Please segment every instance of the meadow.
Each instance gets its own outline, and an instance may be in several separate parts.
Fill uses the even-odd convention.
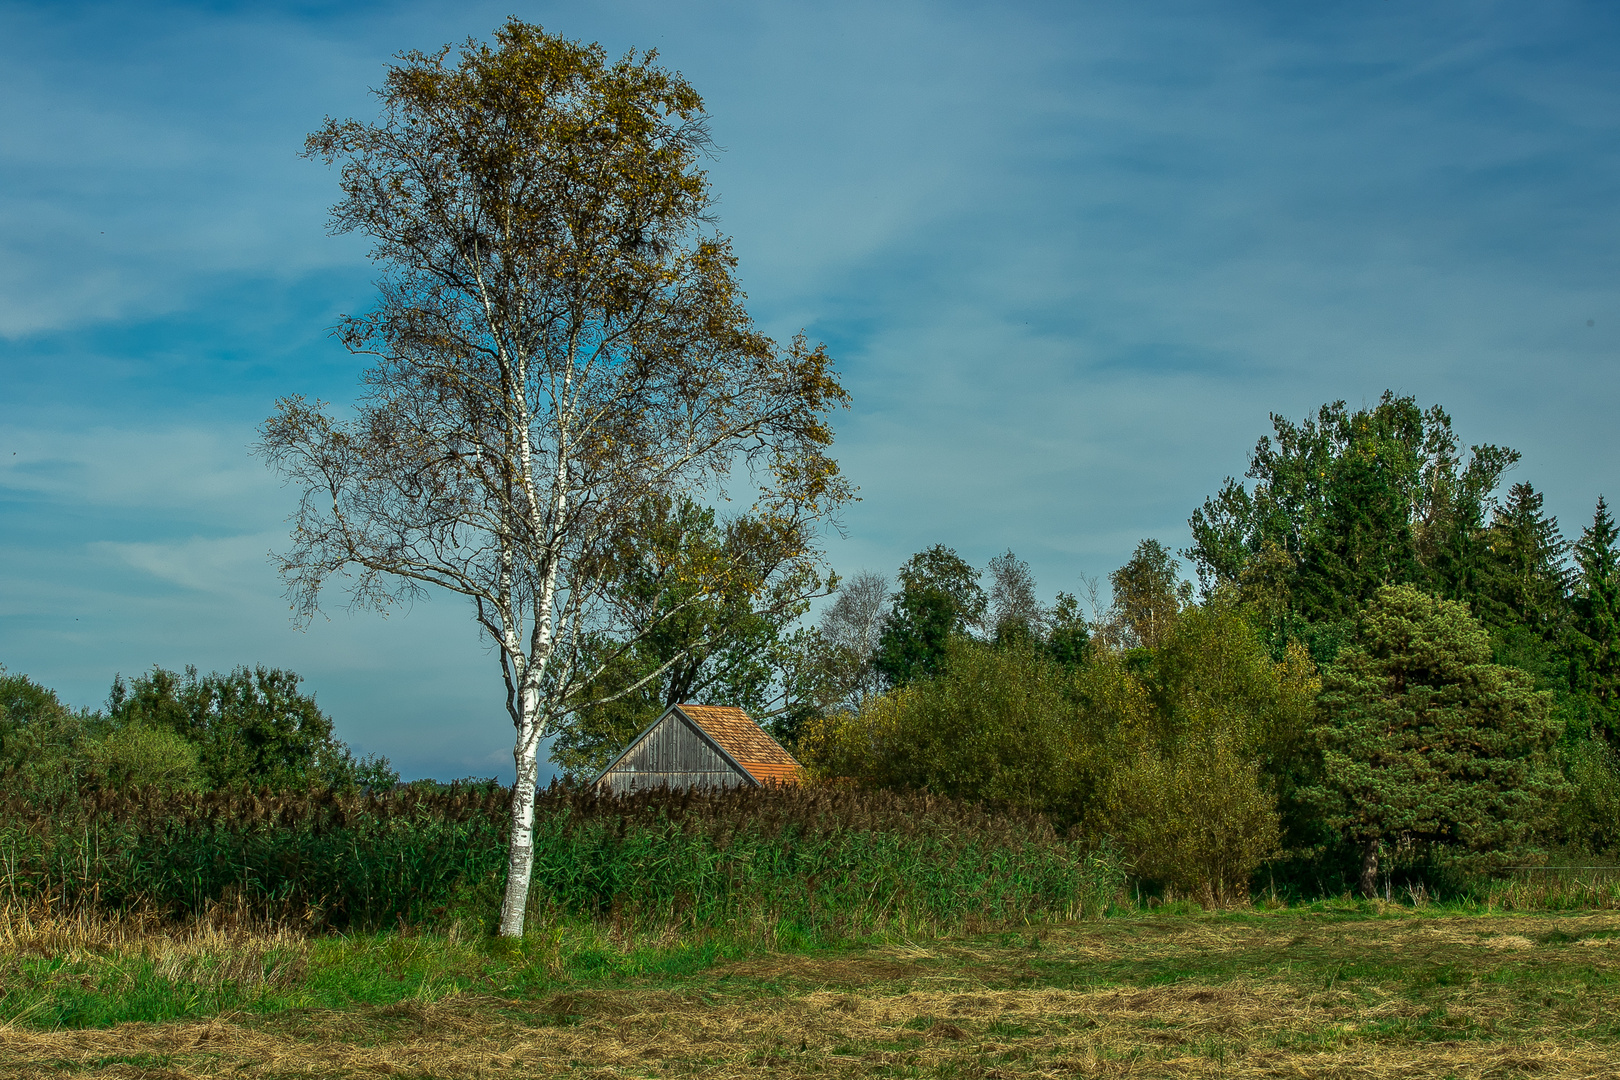
[[[715,794],[659,792],[618,800],[559,786],[543,802],[529,934],[517,941],[493,937],[506,793],[490,786],[417,787],[373,795],[97,791],[45,802],[12,797],[0,810],[0,1077],[629,1076],[1459,1075],[1610,1076],[1620,1045],[1620,875],[1606,870],[1526,871],[1438,902],[1419,887],[1379,900],[1298,900],[1262,886],[1252,904],[1214,910],[1137,891],[1107,847],[1055,832],[1043,818],[931,797],[833,788]]]
[[[514,944],[462,931],[316,935],[200,921],[183,928],[140,920],[5,917],[0,1076],[187,1077],[766,1076],[1020,1077],[1025,1076],[1614,1076],[1620,1048],[1620,900],[1611,888],[1605,911],[1543,912],[1345,900],[1205,913],[1187,904],[978,933],[784,949],[724,940],[616,935],[603,925],[550,925]]]

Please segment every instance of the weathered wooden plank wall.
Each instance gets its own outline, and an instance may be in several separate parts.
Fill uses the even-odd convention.
[[[738,772],[677,714],[670,713],[641,740],[599,783],[617,793],[660,787],[683,789],[699,787],[733,787],[751,784],[750,779]]]

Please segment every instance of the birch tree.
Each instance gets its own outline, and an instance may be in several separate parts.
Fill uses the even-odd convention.
[[[988,570],[992,585],[989,595],[989,628],[997,639],[1020,634],[1039,639],[1045,636],[1047,614],[1036,599],[1036,585],[1029,564],[1009,550],[991,559]]]
[[[588,688],[618,654],[585,645],[613,639],[623,651],[655,629],[614,599],[620,552],[647,500],[735,490],[750,507],[747,544],[724,561],[690,560],[677,568],[690,604],[743,587],[785,603],[774,583],[820,565],[816,529],[851,493],[830,454],[829,412],[848,401],[824,349],[799,339],[781,348],[749,321],[728,240],[709,230],[712,202],[701,162],[710,145],[701,98],[683,78],[635,51],[611,63],[600,46],[575,43],[512,19],[488,43],[401,54],[385,75],[377,121],[330,120],[306,142],[306,155],[341,168],[342,199],[333,207],[332,231],[368,235],[382,273],[375,309],[340,321],[336,332],[351,351],[373,357],[351,417],[335,419],[321,402],[288,396],[262,428],[261,452],[302,495],[280,566],[298,617],[312,618],[325,585],[341,576],[357,605],[381,608],[437,587],[466,597],[499,662],[515,736],[510,851],[499,933],[521,935],[531,872],[538,745],[572,714],[595,703]]]
[[[872,664],[890,605],[888,578],[880,573],[864,569],[850,578],[839,581],[815,628],[798,637],[797,668],[790,664],[789,690],[797,693],[787,704],[790,721],[801,724],[809,718],[833,712],[859,713],[869,699],[882,691],[884,680]]]

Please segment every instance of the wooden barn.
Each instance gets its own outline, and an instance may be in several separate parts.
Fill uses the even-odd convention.
[[[686,789],[704,787],[758,787],[768,783],[797,783],[800,779],[800,764],[739,707],[682,704],[674,706],[633,740],[592,783],[620,793],[657,787]]]

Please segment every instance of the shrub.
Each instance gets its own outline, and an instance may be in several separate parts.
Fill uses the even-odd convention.
[[[843,713],[809,723],[801,736],[800,749],[816,775],[851,779],[865,786],[890,790],[922,790],[962,800],[983,801],[1049,814],[1062,823],[1081,821],[1108,771],[1109,733],[1118,723],[1111,709],[1140,705],[1140,695],[1132,692],[1115,669],[1076,668],[1058,662],[1031,645],[996,648],[959,637],[949,642],[942,674],[872,699],[859,714]]]
[[[399,779],[385,758],[355,759],[347,746],[333,736],[333,722],[317,705],[313,695],[298,690],[302,679],[296,672],[260,667],[239,667],[227,675],[215,672],[201,677],[193,666],[182,675],[158,668],[127,683],[116,677],[109,696],[108,725],[114,728],[167,729],[196,747],[203,783],[220,789],[264,785],[284,789],[319,787],[392,787]]]
[[[115,784],[163,789],[194,789],[202,784],[202,774],[198,747],[171,729],[137,723],[114,729],[88,745],[85,755],[88,763]]]
[[[90,769],[84,751],[98,727],[98,715],[70,710],[60,702],[55,692],[20,674],[10,674],[0,665],[0,774],[11,774],[18,789],[38,794],[71,792]]]
[[[1289,800],[1308,768],[1300,753],[1319,684],[1309,655],[1295,646],[1274,662],[1252,623],[1222,597],[1159,619],[1153,630],[1154,648],[1095,652],[1086,665],[1061,664],[1032,647],[992,647],[960,639],[951,644],[942,673],[873,700],[859,714],[841,714],[810,725],[800,745],[815,772],[891,790],[918,789],[1043,812],[1094,837],[1112,836],[1140,874],[1184,893],[1225,902],[1239,899],[1254,868],[1277,851],[1280,833],[1279,800]]]
[[[1109,801],[1112,831],[1136,876],[1161,883],[1178,894],[1220,904],[1247,901],[1250,876],[1260,864],[1277,853],[1280,834],[1275,798],[1263,789],[1258,763],[1223,736],[1212,735],[1169,756],[1150,746],[1141,747],[1114,776]]]
[[[1620,851],[1620,757],[1608,743],[1600,739],[1587,739],[1566,750],[1565,758],[1570,794],[1562,809],[1562,832],[1566,839],[1578,847],[1596,853],[1610,854]]]

